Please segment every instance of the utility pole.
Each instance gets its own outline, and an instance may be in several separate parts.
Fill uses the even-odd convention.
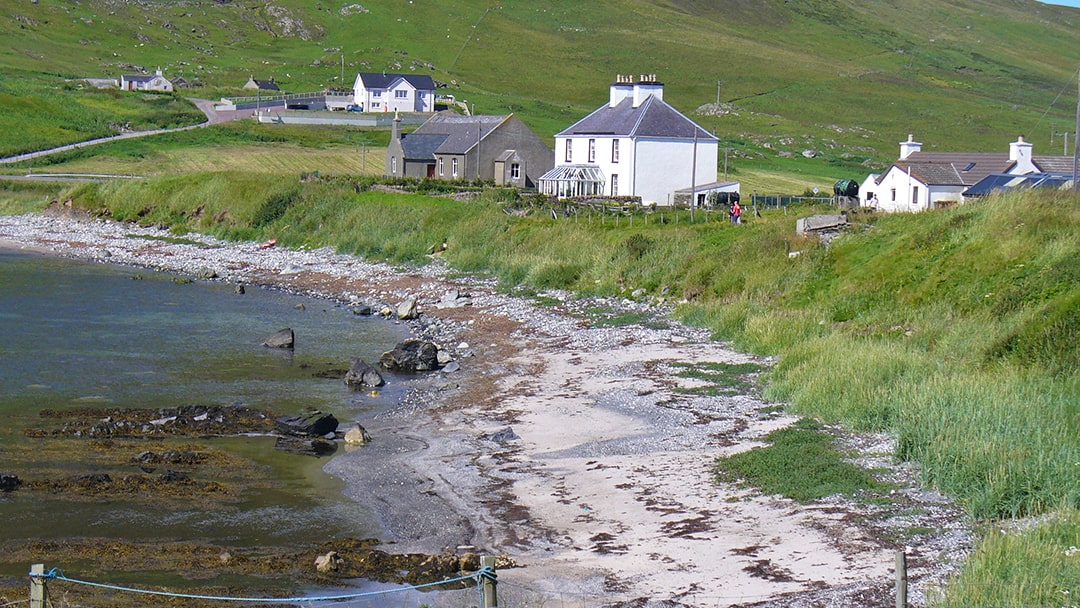
[[[721,87],[722,83],[719,79],[717,82],[717,90],[716,105],[719,106],[720,104]]]
[[[343,87],[344,85],[344,55],[345,54],[341,53],[341,73],[340,82]]]

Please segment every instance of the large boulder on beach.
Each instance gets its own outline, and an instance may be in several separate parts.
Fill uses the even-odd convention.
[[[391,351],[383,353],[380,359],[380,365],[389,371],[404,371],[411,372],[432,370],[438,368],[438,348],[433,342],[415,339],[407,339],[400,343]]]
[[[414,319],[419,317],[419,309],[417,301],[415,298],[411,298],[403,302],[399,303],[396,309],[396,315],[399,320],[407,320]]]
[[[274,348],[285,348],[290,349],[294,348],[295,337],[292,328],[283,328],[266,338],[263,343],[263,346]]]
[[[318,572],[323,573],[327,573],[337,571],[344,559],[335,551],[331,551],[326,554],[317,557],[314,563]]]
[[[14,474],[0,473],[0,491],[7,492],[15,490],[19,484],[19,480],[18,476]]]
[[[336,432],[339,422],[332,414],[323,413],[317,410],[310,410],[303,413],[291,416],[283,416],[275,419],[275,426],[280,432],[296,436],[309,436],[322,437]]]
[[[345,433],[344,440],[347,445],[364,445],[370,442],[372,439],[364,427],[358,423],[355,426]]]
[[[385,385],[385,381],[379,372],[373,367],[358,357],[352,360],[349,370],[344,375],[344,381],[346,385],[352,388],[371,387],[377,387]]]

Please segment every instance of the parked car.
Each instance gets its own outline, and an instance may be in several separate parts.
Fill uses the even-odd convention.
[[[346,111],[355,112],[362,112],[363,110],[361,106],[356,104],[348,104],[350,105],[346,106]]]

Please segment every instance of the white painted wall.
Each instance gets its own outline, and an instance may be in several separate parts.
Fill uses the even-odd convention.
[[[659,205],[669,205],[676,190],[691,187],[694,183],[705,184],[717,181],[718,141],[698,141],[696,155],[696,172],[693,168],[695,157],[695,143],[690,141],[663,139],[638,139],[635,152],[634,195],[640,196],[643,203],[654,202]]]

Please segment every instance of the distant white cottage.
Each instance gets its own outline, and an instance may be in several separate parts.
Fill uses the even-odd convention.
[[[542,193],[564,197],[598,195],[640,197],[642,202],[671,206],[678,191],[689,189],[697,202],[704,202],[707,189],[716,187],[718,151],[717,138],[663,101],[663,85],[651,74],[641,76],[636,83],[632,76],[619,75],[610,87],[609,102],[555,136],[555,167],[540,177],[539,186]]]
[[[370,112],[433,112],[435,105],[435,84],[433,79],[426,75],[391,74],[381,73],[359,73],[354,83],[354,103],[361,111]]]
[[[989,176],[999,174],[1022,175],[1037,173],[1064,173],[1071,170],[1071,156],[1033,156],[1033,146],[1020,136],[1017,141],[1009,143],[1009,153],[922,152],[922,144],[909,135],[907,141],[901,142],[899,159],[882,174],[872,174],[865,179],[860,188],[860,204],[865,207],[872,207],[885,212],[914,212],[949,206],[964,201],[964,191]]]
[[[119,83],[119,88],[123,90],[134,91],[150,91],[173,92],[173,83],[163,76],[162,71],[159,67],[154,75],[121,75]]]

